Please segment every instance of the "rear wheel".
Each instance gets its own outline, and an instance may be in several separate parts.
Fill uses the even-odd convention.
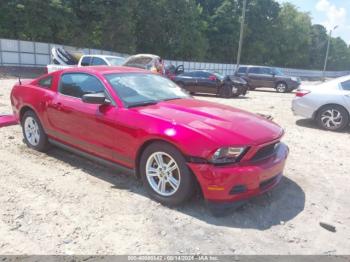
[[[342,107],[337,105],[329,105],[320,109],[317,115],[316,119],[320,127],[326,130],[336,131],[340,131],[342,130],[349,125],[349,115],[347,111]]]
[[[195,186],[194,179],[190,171],[182,154],[174,147],[166,143],[160,142],[156,142],[147,147],[141,156],[140,165],[140,171],[144,186],[152,198],[166,205],[172,206],[181,204],[190,198],[195,191]]]
[[[36,115],[33,111],[30,110],[25,112],[21,120],[21,124],[25,142],[28,146],[29,147],[38,151],[44,152],[45,151],[49,148],[49,144],[47,135],[45,133],[40,121]]]
[[[276,91],[279,93],[284,93],[288,91],[288,87],[286,83],[282,82],[278,82],[280,83],[277,83],[276,87]]]

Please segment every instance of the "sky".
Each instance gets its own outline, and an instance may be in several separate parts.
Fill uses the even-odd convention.
[[[313,20],[313,24],[322,24],[329,30],[333,29],[336,25],[338,28],[333,32],[333,36],[337,37],[339,36],[349,44],[350,44],[350,0],[276,0],[281,3],[285,2],[289,2],[297,6],[300,11],[309,12]]]

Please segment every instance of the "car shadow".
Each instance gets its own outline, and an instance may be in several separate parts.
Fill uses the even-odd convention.
[[[314,120],[310,119],[299,119],[296,121],[296,125],[301,126],[299,127],[304,127],[312,129],[315,129],[326,132],[331,132],[333,131],[329,131],[321,129]],[[348,127],[341,131],[337,133],[350,133],[350,128]]]
[[[187,204],[172,209],[213,225],[220,226],[238,228],[247,228],[261,230],[265,230],[277,225],[283,224],[295,217],[304,210],[305,200],[305,193],[299,185],[288,177],[283,177],[281,181],[277,187],[269,192],[250,200],[246,204],[235,210],[230,210],[223,216],[219,217],[213,216],[206,204],[202,196],[198,193]],[[111,184],[111,188],[121,190],[126,190],[147,197],[149,197],[144,189],[140,180],[133,176],[127,175],[120,171],[99,164],[54,146],[48,153],[48,155],[66,163],[77,169],[79,169],[88,174],[103,180]]]

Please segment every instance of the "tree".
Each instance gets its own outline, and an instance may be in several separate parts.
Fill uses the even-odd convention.
[[[333,39],[332,38],[330,47],[328,64],[327,69],[330,70],[349,70],[350,68],[350,50],[345,41],[338,37]]]
[[[136,32],[136,12],[137,8],[141,8],[136,0],[111,0],[107,1],[104,1],[104,12],[102,15],[103,19],[101,19],[100,30],[100,39],[99,47],[109,50],[116,50],[121,53],[128,53],[133,54],[136,50],[136,39],[137,41]]]
[[[71,35],[69,30],[70,26],[69,19],[72,15],[72,11],[67,4],[66,1],[56,0],[49,0],[45,1],[35,0],[14,0],[10,1],[2,1],[0,8],[0,35],[5,37],[18,39],[38,41],[57,42],[61,43],[70,38]]]
[[[242,59],[242,62],[264,65],[274,65],[275,61],[274,52],[276,49],[276,42],[274,37],[272,37],[277,27],[280,10],[280,5],[276,2],[272,0],[250,0],[247,5],[245,37],[244,42],[244,47]]]
[[[142,8],[139,8],[137,14],[137,52],[147,52],[156,53],[164,57],[184,59],[194,59],[203,57],[206,50],[206,41],[203,35],[205,24],[200,20],[201,8],[193,0],[179,1],[157,0],[150,0],[142,2]]]
[[[218,61],[230,63],[234,62],[236,58],[238,45],[240,23],[239,19],[241,11],[238,1],[234,0],[226,0],[222,1],[220,6],[216,7],[216,9],[212,11],[207,11],[208,14],[212,13],[212,16],[210,18],[207,33],[207,37],[209,45],[208,53],[207,58],[212,61]]]
[[[275,30],[271,34],[275,42],[274,48],[275,48],[273,61],[274,60],[276,66],[307,68],[309,64],[309,53],[311,41],[311,19],[309,14],[298,11],[296,7],[289,3],[283,4],[277,20],[277,24]]]
[[[323,67],[326,51],[327,47],[328,37],[327,31],[325,27],[317,24],[312,26],[311,33],[311,43],[309,53],[309,68],[318,69],[320,70],[324,68]]]

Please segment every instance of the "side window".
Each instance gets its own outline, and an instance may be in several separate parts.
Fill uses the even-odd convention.
[[[104,87],[100,81],[95,77],[94,76],[82,73],[67,73],[61,76],[59,91],[62,94],[74,97],[81,98],[83,95],[91,93],[97,93],[104,92]]]
[[[272,70],[269,68],[260,68],[260,70],[261,72],[259,73],[263,74],[272,75]]]
[[[248,73],[253,74],[260,74],[260,68],[254,67],[253,67],[249,69]]]
[[[191,77],[195,77],[196,75],[195,76],[196,72],[189,72],[181,74],[182,76]]]
[[[190,76],[195,77],[203,77],[202,74],[202,72],[196,71],[191,73],[193,74]]]
[[[81,66],[90,66],[91,61],[92,57],[88,56],[87,56],[83,57],[83,58],[81,62]]]
[[[238,69],[238,73],[245,74],[247,70],[247,68],[245,67],[241,67]]]
[[[211,75],[209,72],[197,72],[199,73],[199,77],[205,78],[209,78],[210,74]]]
[[[350,80],[347,81],[343,82],[342,81],[341,85],[344,90],[346,90],[350,91]]]
[[[98,57],[93,57],[91,65],[107,65],[107,64],[102,58]]]
[[[43,79],[39,80],[38,85],[41,87],[49,89],[51,88],[52,81],[53,77],[51,76],[47,76],[49,77],[41,78]]]

